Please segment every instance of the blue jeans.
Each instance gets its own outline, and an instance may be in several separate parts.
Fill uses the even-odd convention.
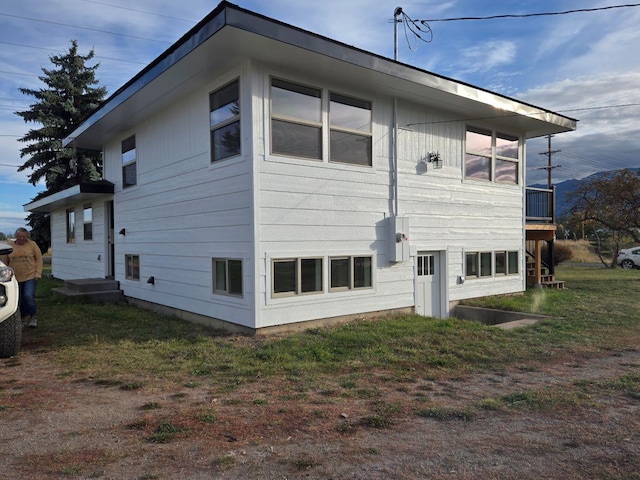
[[[21,313],[21,317],[35,316],[36,312],[36,303],[35,299],[36,283],[36,279],[31,279],[23,282],[19,282],[19,308]]]

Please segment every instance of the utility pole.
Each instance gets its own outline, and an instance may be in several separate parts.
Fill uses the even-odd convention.
[[[553,169],[561,166],[559,165],[552,165],[552,155],[561,151],[562,150],[551,150],[551,140],[553,136],[551,134],[547,136],[548,142],[548,147],[546,152],[540,152],[539,155],[546,155],[548,158],[548,162],[546,167],[541,167],[540,169],[547,170],[548,177],[547,184],[548,189],[552,189],[552,176],[551,174]]]

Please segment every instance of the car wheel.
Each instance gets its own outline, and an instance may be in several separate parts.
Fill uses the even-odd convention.
[[[20,350],[22,337],[22,324],[19,309],[15,313],[4,321],[0,323],[0,358],[6,358],[14,356],[18,354]]]
[[[634,265],[633,261],[629,259],[626,259],[621,262],[621,267],[624,269],[633,269],[635,265]]]

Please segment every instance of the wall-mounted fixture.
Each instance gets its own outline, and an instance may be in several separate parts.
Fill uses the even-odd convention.
[[[152,276],[148,278],[147,283],[150,284],[154,285],[155,284],[155,280],[154,276]]]
[[[101,260],[101,256],[102,255],[98,254],[97,259],[97,261],[100,261]]]
[[[443,164],[443,162],[439,152],[429,152],[427,155],[427,162],[432,164],[434,169],[438,169],[442,168]]]
[[[123,228],[119,231],[119,234],[125,236],[126,234],[126,230],[127,229]]]

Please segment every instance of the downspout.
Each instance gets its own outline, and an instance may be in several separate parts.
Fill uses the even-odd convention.
[[[394,199],[392,216],[398,216],[399,212],[398,188],[398,100],[396,96],[393,97],[393,116],[392,120],[393,124],[392,131],[392,165],[393,170],[392,174],[393,190],[393,195]],[[398,24],[400,21],[399,16],[403,13],[402,8],[398,6],[394,11],[394,60],[398,62]]]

